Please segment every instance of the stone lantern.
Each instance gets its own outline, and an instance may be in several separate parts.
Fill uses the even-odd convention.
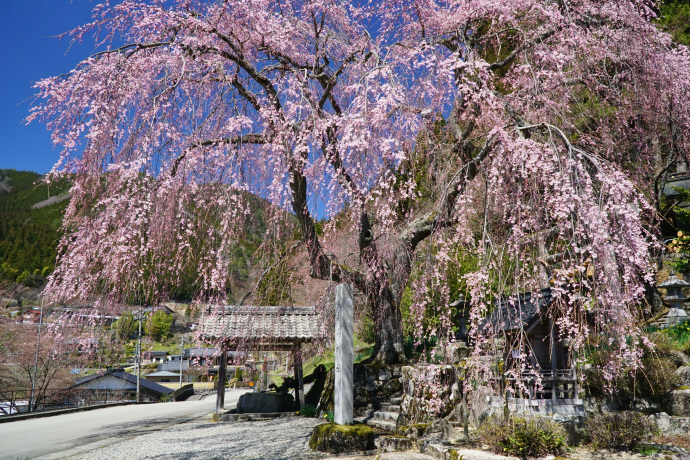
[[[672,270],[668,279],[656,287],[666,290],[666,295],[662,299],[665,304],[669,306],[670,309],[663,326],[670,327],[689,318],[683,307],[683,303],[688,299],[682,292],[682,288],[690,288],[690,283],[678,278]]]

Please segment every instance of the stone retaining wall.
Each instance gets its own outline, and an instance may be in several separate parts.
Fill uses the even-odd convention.
[[[652,415],[650,417],[656,424],[659,432],[665,435],[682,435],[690,432],[690,417],[681,417],[671,416],[664,412],[660,412]]]
[[[371,410],[378,410],[383,402],[389,401],[391,397],[402,391],[403,387],[401,380],[402,374],[402,365],[390,365],[386,366],[367,364],[354,364],[354,412],[356,416],[360,416],[364,415]]]

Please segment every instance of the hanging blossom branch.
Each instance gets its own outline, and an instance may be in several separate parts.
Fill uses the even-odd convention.
[[[59,297],[97,293],[123,300],[164,297],[188,273],[199,273],[193,284],[199,300],[226,300],[230,294],[230,252],[252,214],[243,195],[250,191],[295,214],[313,277],[354,283],[366,296],[376,320],[377,357],[390,362],[402,360],[401,303],[409,297],[411,317],[421,325],[433,310],[448,332],[452,299],[462,293],[472,301],[476,334],[495,298],[552,285],[559,299],[552,313],[577,346],[584,344],[583,311],[595,309],[611,335],[633,324],[634,310],[651,275],[650,248],[654,246],[654,210],[646,198],[649,186],[671,158],[687,156],[690,130],[690,53],[654,27],[643,3],[618,0],[546,3],[536,0],[497,3],[484,0],[433,1],[424,9],[404,2],[385,1],[375,7],[301,1],[220,3],[197,0],[152,6],[134,0],[96,7],[94,22],[71,33],[76,41],[101,32],[97,45],[106,48],[63,76],[38,82],[39,101],[28,119],[45,121],[62,153],[54,171],[75,174],[74,197],[67,210],[60,259],[48,291]],[[351,232],[348,248],[333,248],[328,235],[317,234],[313,201],[319,199]],[[355,264],[339,263],[338,254],[359,254]],[[380,24],[376,34],[369,35],[366,24]],[[619,355],[634,360],[634,349]],[[480,349],[491,340],[479,335]]]

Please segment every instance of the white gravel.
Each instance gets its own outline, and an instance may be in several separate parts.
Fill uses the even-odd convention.
[[[119,442],[69,458],[83,460],[120,459],[124,460],[141,459],[283,459],[312,454],[308,446],[308,441],[314,426],[324,422],[320,419],[297,417],[291,417],[266,421],[212,422],[208,420],[189,422]]]
[[[340,460],[434,460],[431,456],[415,452],[405,452],[385,453],[378,456],[350,454],[338,456],[315,452],[309,449],[308,442],[314,427],[324,421],[320,419],[293,416],[263,421],[211,422],[210,416],[112,443],[104,447],[68,458],[74,460],[93,460],[171,459],[223,459],[246,460],[278,460],[295,458],[305,460],[334,457]],[[569,453],[568,458],[583,460],[602,460],[606,459],[631,460],[641,459],[642,455],[635,453],[596,451],[580,448]],[[502,456],[483,451],[458,448],[457,452],[469,460],[490,460],[507,459]],[[684,456],[675,458],[689,458]]]

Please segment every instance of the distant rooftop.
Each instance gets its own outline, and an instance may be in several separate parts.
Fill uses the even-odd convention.
[[[163,357],[168,355],[168,351],[164,350],[159,350],[157,351],[143,351],[142,354],[146,356],[155,357]]]
[[[178,377],[181,375],[178,373],[166,371],[159,371],[154,373],[148,374],[147,373],[146,378],[151,377]]]
[[[135,386],[137,378],[136,375],[120,370],[111,370],[104,373],[101,373],[77,379],[74,388],[95,380],[101,379],[108,376],[112,376]],[[173,390],[154,382],[149,381],[144,378],[140,378],[140,386],[154,392],[167,395],[173,392]]]

